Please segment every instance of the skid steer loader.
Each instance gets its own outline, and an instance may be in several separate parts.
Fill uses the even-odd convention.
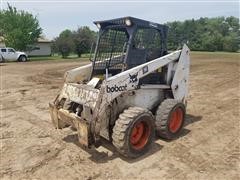
[[[163,25],[131,17],[126,17],[110,20],[94,22],[99,29],[99,33],[94,53],[90,64],[70,70],[65,73],[65,81],[62,90],[57,96],[53,103],[49,103],[51,118],[55,128],[60,129],[66,127],[71,126],[77,130],[79,143],[87,147],[98,147],[101,143],[102,138],[109,140],[122,155],[135,158],[145,153],[153,143],[155,132],[161,137],[168,139],[172,139],[177,137],[183,125],[185,116],[186,97],[188,92],[188,81],[190,60],[188,47],[185,44],[182,49],[168,54],[167,49],[167,35],[168,27]]]

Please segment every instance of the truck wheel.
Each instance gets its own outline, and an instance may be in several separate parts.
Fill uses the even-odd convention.
[[[149,148],[152,144],[154,137],[154,133],[155,129],[154,120],[153,116],[151,112],[145,109],[138,107],[130,107],[123,112],[116,121],[113,131],[112,140],[113,138],[113,144],[121,154],[127,157],[130,157],[135,158],[140,156],[146,152],[147,152]]]
[[[156,113],[156,128],[158,136],[162,137],[163,138],[171,140],[171,139],[175,139],[179,134],[182,128],[184,123],[186,109],[185,111],[185,105],[180,101],[173,99],[165,99],[158,108],[158,109]]]
[[[26,62],[27,61],[27,57],[23,55],[21,55],[18,60],[21,62]]]
[[[2,56],[1,54],[0,57],[0,63],[6,62],[5,61],[5,60]]]

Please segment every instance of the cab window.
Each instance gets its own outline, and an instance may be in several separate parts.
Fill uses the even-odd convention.
[[[8,52],[10,52],[14,53],[15,52],[14,49],[8,49]]]
[[[6,52],[6,49],[1,49],[1,52]]]
[[[136,33],[133,42],[133,48],[145,50],[147,55],[146,60],[149,61],[150,61],[157,58],[161,56],[162,46],[161,32],[159,30],[151,28],[139,28]]]
[[[148,49],[146,50],[153,49],[160,49],[161,47],[161,36],[160,32],[156,29],[148,28],[139,28],[136,33],[136,34],[134,38],[134,44],[135,48],[142,49]]]

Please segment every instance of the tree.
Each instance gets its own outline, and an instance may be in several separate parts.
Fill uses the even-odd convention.
[[[67,58],[65,57],[69,56],[70,52],[73,52],[74,50],[73,33],[68,29],[65,30],[60,33],[59,37],[56,38],[54,43],[54,47],[59,51],[57,52],[60,52],[63,58]]]
[[[240,48],[240,36],[236,33],[233,32],[228,35],[230,36],[226,36],[223,41],[223,46],[224,50],[232,52],[235,52],[239,50]]]
[[[169,27],[168,48],[171,50],[177,49],[177,47],[183,43],[188,42],[188,46],[189,46],[191,50],[212,51],[226,51],[237,52],[240,48],[239,43],[240,45],[240,33],[239,18],[233,17],[226,17],[208,18],[201,18],[197,20],[186,20],[182,22],[178,21],[167,23]]]
[[[36,16],[24,11],[19,11],[14,7],[13,7],[8,4],[8,8],[5,10],[0,11],[0,34],[2,34],[5,40],[6,45],[21,50],[26,50],[28,46],[33,44],[35,43],[42,32],[42,30],[39,25],[39,22]]]
[[[96,35],[96,33],[94,31],[90,30],[90,28],[86,26],[78,28],[78,30],[73,32],[74,43],[75,47],[75,53],[79,56],[77,57],[81,57],[81,54],[85,53],[89,53],[93,42],[94,42]]]

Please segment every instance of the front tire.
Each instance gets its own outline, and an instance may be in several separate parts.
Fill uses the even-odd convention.
[[[177,100],[173,99],[165,99],[158,108],[157,112],[156,113],[156,125],[157,135],[163,138],[170,140],[174,139],[178,137],[180,133],[184,123],[186,110],[185,107],[185,105],[181,102]]]
[[[22,62],[26,62],[27,61],[27,57],[25,55],[21,55],[18,60],[18,61]]]
[[[147,152],[153,142],[155,129],[154,120],[153,116],[151,112],[145,109],[138,107],[131,107],[127,109],[119,116],[117,120],[113,129],[113,133],[112,137],[113,141],[113,144],[116,148],[123,156],[128,157],[135,158],[140,156]]]

